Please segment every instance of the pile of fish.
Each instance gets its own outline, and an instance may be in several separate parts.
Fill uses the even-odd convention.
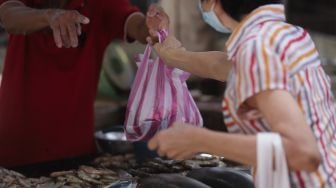
[[[17,172],[1,168],[0,169],[0,188],[4,187],[9,188],[26,188],[30,187],[43,188],[85,188],[89,187],[96,188],[103,188],[108,186],[115,182],[126,180],[136,181],[143,178],[158,174],[167,174],[171,173],[184,175],[191,170],[204,167],[226,166],[225,162],[220,158],[208,155],[200,155],[191,160],[179,161],[166,160],[159,158],[149,160],[141,164],[138,165],[133,154],[122,155],[114,156],[107,154],[97,158],[86,166],[83,165],[76,169],[54,172],[45,177],[35,178],[28,178]]]
[[[31,178],[27,178],[23,175],[19,173],[5,169],[1,168],[0,171],[0,187],[13,188],[29,188],[33,187],[40,188],[79,188],[94,187],[98,188],[107,186],[116,181],[124,179],[131,178],[128,176],[122,177],[118,172],[108,169],[96,168],[89,166],[81,166],[78,170],[74,170],[55,172],[51,173],[49,177]]]
[[[127,159],[134,158],[130,155],[122,156],[113,156],[107,155],[102,157],[95,160],[92,165],[88,166],[81,166],[77,169],[70,170],[66,171],[60,171],[51,173],[48,177],[32,178],[28,178],[21,174],[20,173],[2,168],[0,168],[0,188],[29,188],[33,187],[40,188],[102,188],[107,186],[117,181],[130,179],[134,178],[131,175],[121,169],[115,168],[114,169],[102,167],[105,165],[111,164],[109,163],[96,163],[104,159],[108,159],[116,163],[121,159],[125,160]]]
[[[126,170],[132,167],[137,165],[137,163],[133,154],[119,155],[114,155],[106,154],[102,156],[97,158],[93,161],[93,165],[101,168],[116,169],[121,169]]]
[[[182,174],[191,170],[200,168],[205,167],[211,167],[226,166],[226,163],[219,157],[208,155],[203,154],[195,157],[190,160],[181,161],[167,160],[159,158],[151,159],[141,164],[136,163],[133,155],[117,156],[105,155],[94,160],[94,166],[111,169],[122,169],[133,175],[135,177],[139,177],[141,178],[150,176],[154,174],[159,174],[178,173]]]
[[[33,178],[27,178],[23,175],[17,172],[9,170],[2,168],[0,168],[0,187],[3,188],[8,188],[35,187],[47,188],[50,184],[52,181],[52,179],[47,177],[42,177],[37,179]]]

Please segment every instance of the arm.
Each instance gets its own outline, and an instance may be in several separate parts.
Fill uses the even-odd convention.
[[[169,65],[189,72],[196,75],[203,77],[215,79],[221,81],[225,82],[231,68],[231,63],[222,63],[227,61],[227,57],[225,53],[221,52],[202,52],[198,53],[194,52],[189,52],[184,50],[180,50],[181,48],[175,50],[171,49],[168,50],[167,47],[172,47],[174,43],[181,44],[176,39],[170,36],[165,41],[162,45],[156,44],[154,47],[161,57],[167,61]],[[134,14],[127,22],[127,36],[137,40],[143,44],[148,41],[151,45],[158,41],[156,35],[158,30],[165,29],[169,28],[169,18],[162,8],[154,5],[151,5],[148,10],[146,19],[142,14]],[[152,36],[149,39],[148,36]]]
[[[300,170],[315,171],[320,164],[321,158],[317,145],[316,140],[309,125],[307,123],[303,113],[298,104],[289,92],[281,90],[277,91],[265,91],[255,96],[248,100],[248,104],[259,109],[274,132],[278,132],[282,137],[287,158],[290,168],[294,170]]]
[[[171,55],[167,58],[167,62],[169,62],[169,65],[191,73],[200,77],[209,78],[224,82],[227,80],[232,65],[227,59],[226,53],[218,51],[202,52],[193,52],[181,50],[174,50]]]
[[[288,164],[291,170],[299,170],[314,171],[318,168],[320,161],[320,156],[315,139],[310,129],[305,120],[302,112],[293,97],[287,91],[265,91],[249,99],[248,104],[260,110],[268,123],[271,127],[272,131],[280,133],[283,141],[284,149],[286,153]],[[228,158],[232,160],[237,160],[245,164],[256,165],[256,136],[222,135],[222,134],[209,131],[206,131],[206,137],[212,138],[210,144],[210,139],[206,140],[204,144],[204,149],[209,152],[211,151],[218,155],[226,156]],[[233,143],[231,144],[227,144],[227,148],[222,146],[223,143]],[[240,148],[238,150],[234,148]]]
[[[228,61],[226,53],[218,51],[202,52],[193,52],[187,51],[183,48],[181,43],[173,36],[169,36],[163,43],[157,43],[153,46],[156,52],[165,62],[168,66],[175,67],[201,77],[214,79],[220,81],[226,81],[232,66],[231,62]],[[148,42],[153,43],[152,40]]]
[[[271,127],[272,131],[280,133],[283,141],[289,167],[292,170],[303,170],[311,172],[315,171],[318,167],[320,162],[320,156],[315,139],[309,127],[306,123],[302,113],[297,104],[290,94],[285,91],[265,91],[249,99],[248,104],[253,106],[260,110]],[[161,155],[166,155],[175,159],[183,159],[197,153],[204,152],[221,156],[245,164],[256,166],[256,136],[233,135],[215,132],[209,130],[178,125],[169,130],[169,129],[160,133],[150,141],[149,145],[151,149],[157,149]]]
[[[30,8],[26,6],[22,3],[18,1],[10,1],[12,2],[7,2],[1,6],[0,11],[0,16],[1,22],[6,30],[10,33],[15,34],[28,34],[42,29],[48,27],[52,29],[56,45],[59,47],[65,46],[66,47],[77,47],[78,43],[78,37],[81,33],[81,24],[89,24],[89,19],[75,11],[69,11],[54,9],[48,9],[42,10]]]
[[[1,22],[3,26],[9,33],[16,34],[28,34],[39,30],[49,26],[49,24],[46,16],[46,12],[42,10],[33,9],[26,6],[22,3],[18,1],[10,1],[12,2],[7,2],[1,6],[0,11],[0,16]]]

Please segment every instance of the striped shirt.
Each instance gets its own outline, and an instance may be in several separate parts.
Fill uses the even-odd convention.
[[[302,172],[291,172],[290,178],[294,187],[305,188],[336,188],[336,108],[331,90],[329,77],[325,73],[321,66],[319,55],[312,40],[307,32],[303,29],[299,27],[291,25],[285,22],[284,9],[283,5],[267,5],[254,10],[250,15],[246,17],[230,37],[227,43],[227,49],[229,58],[233,63],[233,68],[229,76],[223,103],[223,108],[224,120],[230,132],[236,133],[253,134],[260,132],[264,132],[271,131],[266,121],[261,115],[259,111],[247,107],[244,103],[250,97],[267,90],[287,90],[295,99],[304,113],[306,121],[316,138],[322,158],[322,162],[317,172],[312,173]]]

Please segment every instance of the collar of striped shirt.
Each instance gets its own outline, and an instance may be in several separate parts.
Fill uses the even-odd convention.
[[[248,34],[251,29],[256,27],[258,25],[268,21],[285,21],[284,6],[279,4],[271,4],[273,5],[268,5],[262,6],[256,9],[241,21],[241,22],[233,32],[227,42],[226,45],[229,59],[231,59],[235,53],[238,49],[239,45],[244,38],[245,35]]]

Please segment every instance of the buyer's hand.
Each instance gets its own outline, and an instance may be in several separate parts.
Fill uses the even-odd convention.
[[[168,16],[162,8],[156,5],[151,5],[147,11],[146,22],[150,36],[147,40],[150,41],[158,41],[157,39],[157,35],[158,31],[163,30],[169,30],[169,18]]]
[[[153,138],[149,142],[148,147],[152,150],[156,150],[160,156],[164,157],[165,156],[171,159],[178,160],[183,160],[192,158],[195,155],[202,152],[201,149],[202,139],[202,133],[203,129],[195,127],[182,123],[175,123],[172,127],[166,130],[160,132]]]
[[[88,18],[82,15],[78,12],[77,11],[59,10],[51,10],[46,10],[46,14],[49,25],[53,32],[54,39],[56,44],[58,48],[65,47],[67,48],[72,47],[77,47],[79,42],[78,38],[81,34],[82,33],[81,24],[87,24],[91,21]]]
[[[166,40],[162,43],[155,43],[153,46],[154,49],[156,53],[160,58],[164,60],[165,63],[169,66],[174,67],[174,62],[175,64],[174,58],[178,58],[179,57],[179,53],[183,53],[185,50],[180,41],[175,38],[174,36],[170,35],[165,39]],[[149,41],[149,43],[154,43],[151,41]]]

